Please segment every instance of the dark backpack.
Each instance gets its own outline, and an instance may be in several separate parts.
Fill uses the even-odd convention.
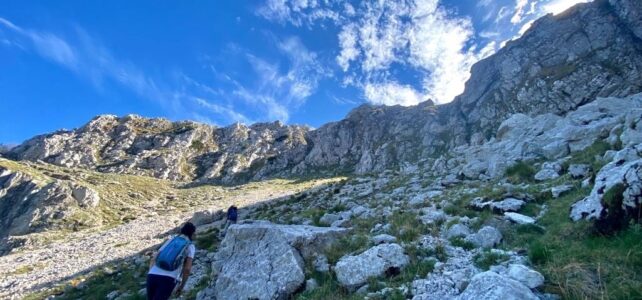
[[[187,256],[188,252],[188,248],[191,242],[188,238],[182,235],[180,235],[171,239],[166,245],[160,252],[157,257],[156,262],[156,266],[164,270],[169,271],[175,271],[180,267]]]
[[[232,207],[228,209],[227,215],[227,219],[233,221],[237,221],[238,213],[237,214],[237,209],[236,207]]]

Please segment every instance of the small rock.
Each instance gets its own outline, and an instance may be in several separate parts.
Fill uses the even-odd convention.
[[[369,285],[367,284],[363,286],[358,289],[357,289],[355,293],[359,295],[363,295],[367,294],[369,289]]]
[[[489,226],[485,226],[476,233],[468,236],[465,240],[472,242],[476,247],[481,248],[488,248],[493,247],[501,242],[502,234],[496,228]]]
[[[507,212],[503,214],[508,220],[518,224],[534,224],[536,220],[528,216],[512,212]]]
[[[585,178],[589,175],[590,171],[590,166],[586,164],[571,164],[568,169],[568,173],[570,174],[572,178],[577,179]]]
[[[556,186],[551,188],[551,191],[553,198],[558,198],[563,194],[569,191],[574,187],[570,185],[559,185],[561,186]]]
[[[316,280],[317,279],[312,278],[307,280],[306,279],[305,290],[307,292],[309,292],[314,290],[318,288],[319,286]]]
[[[372,236],[372,241],[375,245],[387,243],[392,243],[396,242],[397,238],[391,235],[387,234],[380,234],[373,237]]]
[[[560,164],[555,162],[547,162],[542,164],[541,170],[535,174],[534,179],[538,181],[542,181],[547,180],[558,178],[560,176],[559,173],[562,169]]]
[[[446,237],[449,239],[456,237],[465,237],[469,235],[470,234],[470,230],[467,226],[458,223],[452,226],[448,229],[446,233]]]
[[[330,225],[340,219],[340,216],[335,214],[327,213],[326,213],[319,219],[319,223],[323,225]]]
[[[528,287],[532,289],[541,286],[544,282],[544,278],[542,274],[523,265],[519,264],[510,264],[508,271],[508,276],[522,283]]]
[[[513,198],[507,198],[503,200],[498,202],[493,202],[490,204],[491,208],[495,211],[503,212],[512,211],[518,211],[526,204],[525,201]]]
[[[106,295],[106,299],[108,300],[112,300],[116,298],[117,296],[118,298],[119,292],[120,291],[113,291],[111,292]]]
[[[324,273],[329,272],[330,268],[327,257],[326,256],[322,254],[318,254],[315,258],[313,262],[313,266],[316,271]]]

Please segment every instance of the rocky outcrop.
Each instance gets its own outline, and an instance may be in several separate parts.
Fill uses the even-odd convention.
[[[570,215],[571,219],[577,221],[581,219],[591,219],[596,220],[597,229],[607,233],[623,227],[632,218],[639,219],[642,206],[642,150],[639,146],[635,148],[629,147],[615,153],[612,161],[605,165],[597,174],[593,188],[588,196],[572,205]]]
[[[90,188],[61,180],[49,179],[37,179],[30,175],[22,172],[0,167],[0,237],[11,235],[20,235],[58,227],[64,227],[80,225],[99,225],[101,220],[88,217],[83,220],[84,224],[75,223],[73,215],[79,211],[96,207],[100,200],[98,193]]]
[[[430,100],[413,107],[364,105],[354,110],[343,120],[325,125],[315,130],[299,126],[286,126],[277,122],[256,124],[249,126],[237,124],[222,129],[192,122],[172,122],[162,119],[146,119],[135,116],[100,116],[79,129],[38,136],[10,150],[7,155],[16,159],[36,161],[40,160],[62,166],[89,168],[105,172],[140,174],[175,180],[219,181],[229,183],[314,172],[336,173],[343,171],[363,173],[423,165],[438,173],[454,170],[466,177],[492,176],[517,159],[537,156],[560,157],[574,151],[580,151],[602,127],[597,124],[585,124],[598,119],[562,118],[565,114],[600,97],[623,97],[642,91],[642,28],[639,19],[641,9],[635,0],[609,1],[599,0],[591,3],[579,5],[558,16],[548,15],[537,21],[521,38],[510,42],[495,54],[473,65],[464,93],[449,104],[436,106]],[[526,138],[565,125],[567,130],[559,133],[560,139],[548,133],[532,142]],[[450,161],[446,153],[464,145],[471,146],[455,157],[466,156],[462,161]],[[484,147],[476,147],[494,138],[495,143]],[[513,137],[522,137],[517,143]]]
[[[438,159],[432,169],[439,174],[460,174],[473,179],[497,178],[504,175],[505,169],[516,162],[538,159],[554,160],[584,150],[598,140],[607,139],[614,144],[633,145],[642,141],[636,138],[640,130],[634,125],[626,125],[636,123],[642,115],[642,93],[623,98],[601,98],[580,107],[564,116],[545,114],[532,117],[521,114],[514,115],[500,125],[496,137],[483,145],[455,148],[450,155],[452,158],[447,161],[448,168],[437,169]],[[548,180],[558,177],[561,170],[560,162],[546,162],[535,176],[539,180]]]
[[[304,260],[313,260],[316,253],[322,253],[335,240],[339,237],[346,234],[349,230],[337,228],[324,228],[300,225],[279,225],[266,222],[230,226],[211,267],[216,277],[209,291],[210,295],[205,293],[199,297],[206,299],[213,296],[217,299],[286,299],[302,287],[305,281],[304,266]]]
[[[283,171],[291,167],[291,160],[296,162],[301,161],[307,148],[304,136],[307,128],[298,126],[286,126],[278,122],[255,124],[249,127],[237,124],[224,128],[218,128],[193,122],[173,122],[163,119],[148,119],[133,115],[120,118],[112,115],[104,115],[98,117],[79,129],[38,136],[12,149],[9,156],[19,159],[35,161],[43,161],[61,166],[89,168],[104,172],[111,172],[146,175],[172,180],[215,179],[225,182],[259,179],[267,173]]]

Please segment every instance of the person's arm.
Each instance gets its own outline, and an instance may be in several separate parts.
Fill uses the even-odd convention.
[[[182,278],[181,282],[176,291],[177,295],[180,295],[184,286],[188,279],[191,272],[193,259],[191,257],[187,257],[183,265],[182,274]]]

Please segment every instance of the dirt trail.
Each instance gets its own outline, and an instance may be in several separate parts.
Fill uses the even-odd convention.
[[[231,203],[236,203],[241,207],[293,194],[297,191],[293,188],[292,190],[272,191],[268,189],[259,189],[200,206],[187,213],[181,213],[159,217],[143,217],[102,232],[83,232],[73,233],[63,239],[52,243],[43,249],[26,250],[0,257],[0,270],[6,270],[0,274],[0,299],[19,299],[30,293],[54,286],[58,283],[62,282],[110,261],[122,259],[133,255],[147,248],[162,242],[161,235],[174,228],[192,216],[194,212],[208,208],[224,209]]]

